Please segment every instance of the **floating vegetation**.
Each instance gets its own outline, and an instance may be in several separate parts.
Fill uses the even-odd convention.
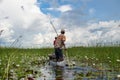
[[[52,53],[53,51],[53,49],[52,48],[40,49],[25,49],[7,48],[0,48],[0,80],[26,80],[24,79],[33,80],[51,80],[63,78],[65,80],[83,80],[88,79],[95,80],[99,79],[104,80],[102,79],[111,80],[116,80],[120,79],[120,47],[77,47],[73,48],[69,48],[68,51],[69,61],[71,65],[67,67],[66,65],[64,68],[57,67],[56,69],[54,66],[54,68],[48,65],[48,54]]]

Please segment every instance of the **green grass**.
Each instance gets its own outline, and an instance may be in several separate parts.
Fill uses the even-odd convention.
[[[27,69],[31,67],[29,67],[30,65],[28,64],[36,65],[34,64],[38,64],[38,59],[40,62],[41,63],[46,59],[48,54],[51,53],[52,53],[53,49],[47,49],[49,48],[45,49],[44,48],[42,49],[26,49],[10,48],[0,48],[0,74],[3,80],[4,80],[4,79],[9,77],[9,74],[11,70],[15,70],[15,72],[16,72],[18,76],[24,76],[26,73],[24,69]]]
[[[86,56],[87,58],[88,63],[107,63],[109,66],[114,68],[119,67],[120,69],[120,61],[119,63],[120,57],[120,47],[77,47],[73,48],[70,48],[68,52],[69,54],[69,56],[72,60],[73,58],[73,57],[79,61],[85,61],[86,60]]]
[[[10,73],[13,69],[13,72],[15,72],[17,77],[20,78],[20,77],[24,77],[29,73],[33,73],[32,69],[30,68],[36,65],[41,66],[44,64],[48,57],[48,54],[55,52],[53,48],[49,48],[33,49],[26,49],[10,48],[0,48],[0,79],[4,79],[3,80],[10,77]],[[100,69],[104,69],[104,68],[108,67],[113,70],[117,70],[115,71],[120,72],[120,47],[71,47],[73,48],[68,48],[68,50],[67,50],[70,61],[75,60],[78,66],[82,66],[80,65],[83,64],[83,63],[89,65],[87,66],[92,66],[92,67]]]

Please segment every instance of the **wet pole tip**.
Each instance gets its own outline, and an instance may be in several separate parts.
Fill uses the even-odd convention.
[[[70,66],[67,64],[65,64],[65,66]]]

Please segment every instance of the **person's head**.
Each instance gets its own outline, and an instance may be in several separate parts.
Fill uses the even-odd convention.
[[[54,38],[57,39],[57,37]]]
[[[61,29],[61,34],[65,34],[65,30],[63,29]]]

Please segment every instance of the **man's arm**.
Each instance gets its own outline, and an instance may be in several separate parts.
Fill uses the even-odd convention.
[[[62,44],[63,46],[66,51],[66,48],[65,41],[63,39]]]

